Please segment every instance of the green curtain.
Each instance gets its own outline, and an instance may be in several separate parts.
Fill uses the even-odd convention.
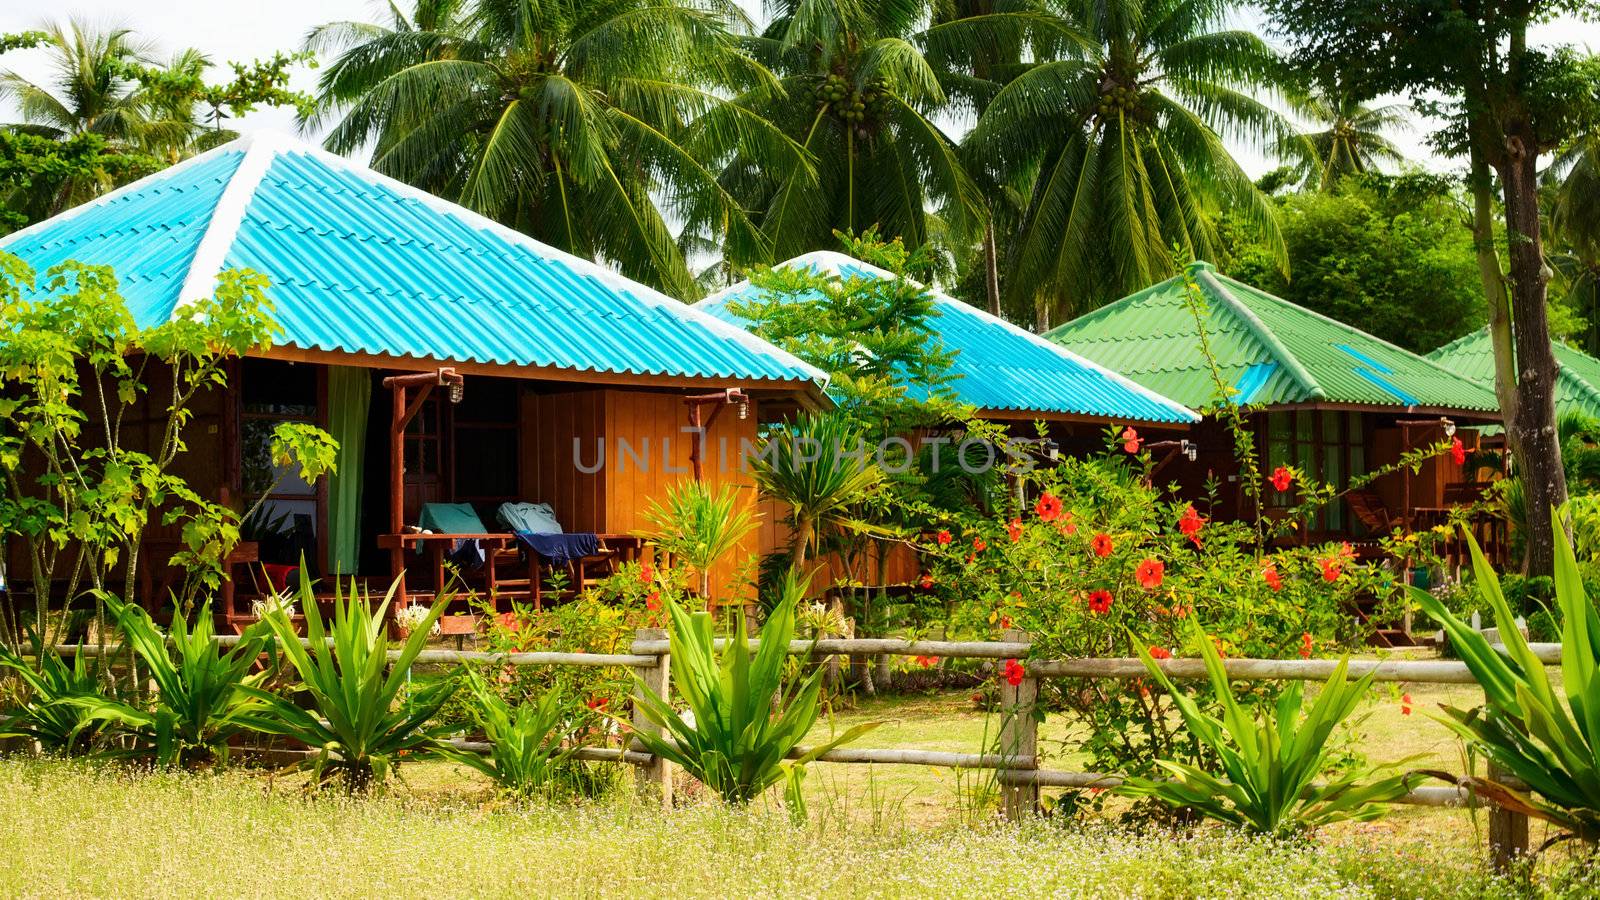
[[[344,575],[357,574],[360,555],[360,524],[366,431],[372,391],[370,370],[358,367],[330,366],[328,378],[329,431],[338,444],[337,471],[329,479],[329,562],[334,572]]]

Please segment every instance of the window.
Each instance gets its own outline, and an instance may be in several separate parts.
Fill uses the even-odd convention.
[[[241,463],[242,487],[247,508],[264,498],[258,511],[240,526],[242,539],[259,542],[263,561],[296,565],[303,554],[308,561],[317,559],[318,488],[299,477],[297,466],[276,466],[270,451],[273,432],[280,423],[294,421],[319,424],[319,368],[270,360],[244,360],[242,372]]]
[[[1308,477],[1333,486],[1340,491],[1347,489],[1352,479],[1368,472],[1365,450],[1366,428],[1361,413],[1325,410],[1270,411],[1267,415],[1266,465],[1269,472],[1280,465],[1297,467]],[[1343,500],[1321,508],[1308,524],[1310,531],[1339,534],[1363,534],[1363,528],[1349,513]],[[1280,492],[1267,490],[1267,506],[1280,509],[1293,506],[1302,499],[1297,491]]]

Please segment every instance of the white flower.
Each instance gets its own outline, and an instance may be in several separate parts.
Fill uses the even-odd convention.
[[[264,596],[253,601],[251,609],[252,615],[258,619],[264,619],[276,612],[281,612],[285,616],[291,618],[298,614],[292,593],[285,591]]]
[[[410,604],[396,611],[395,616],[396,623],[404,633],[409,634],[426,621],[430,611],[428,607],[420,604]],[[439,622],[435,620],[430,630],[432,635],[438,636],[442,630]]]

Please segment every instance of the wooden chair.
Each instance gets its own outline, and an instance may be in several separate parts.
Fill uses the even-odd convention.
[[[1403,520],[1394,518],[1377,493],[1369,489],[1350,491],[1345,496],[1350,511],[1372,534],[1387,535],[1395,528],[1404,526]]]

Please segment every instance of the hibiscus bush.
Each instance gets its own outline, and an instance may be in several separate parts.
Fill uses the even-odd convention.
[[[1172,499],[1175,492],[1152,481],[1152,462],[1133,439],[1115,433],[1107,453],[1019,475],[1021,498],[987,517],[948,518],[924,545],[927,589],[949,598],[951,632],[973,639],[991,639],[1008,626],[1030,633],[1035,658],[1133,657],[1142,649],[1157,658],[1200,655],[1193,636],[1203,630],[1225,656],[1265,658],[1308,657],[1363,638],[1351,610],[1358,594],[1393,592],[1392,576],[1356,561],[1348,545],[1266,550],[1253,523],[1212,521],[1210,498],[1192,502]],[[1048,680],[1041,684],[1045,705],[1068,712],[1076,723],[1070,749],[1086,752],[1097,770],[1151,775],[1157,757],[1205,763],[1205,750],[1185,734],[1167,696],[1143,680]],[[1278,689],[1265,683],[1249,683],[1245,699],[1265,699]]]

